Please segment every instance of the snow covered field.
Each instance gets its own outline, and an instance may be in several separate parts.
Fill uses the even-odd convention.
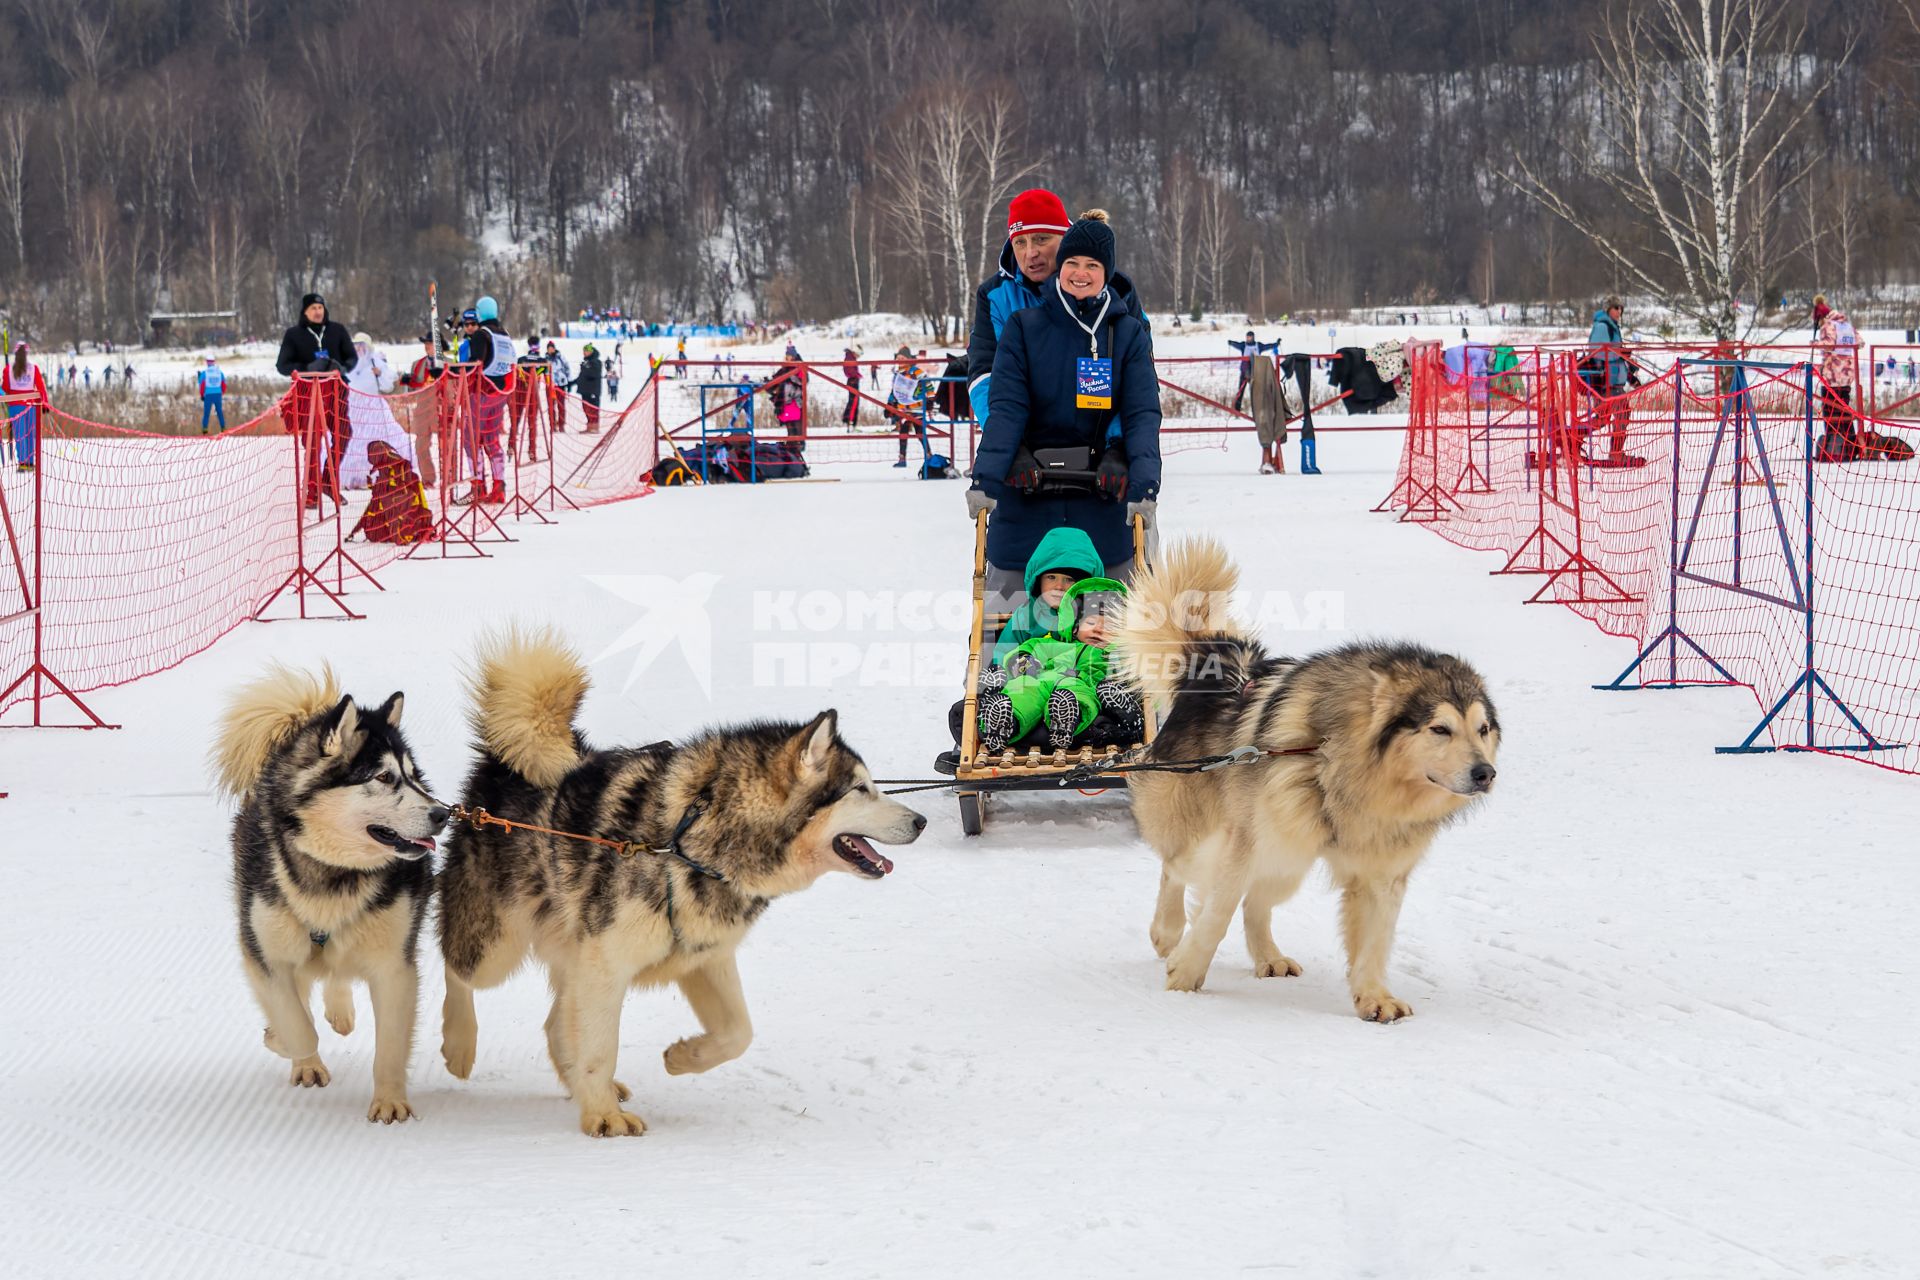
[[[933,826],[878,885],[838,876],[771,908],[740,957],[758,1037],[746,1057],[704,1076],[667,1078],[657,1055],[695,1023],[677,993],[632,994],[623,1026],[624,1071],[649,1134],[597,1143],[580,1135],[545,1058],[545,986],[533,971],[480,998],[480,1057],[471,1082],[453,1081],[438,1062],[438,964],[426,965],[410,1125],[367,1125],[372,1017],[343,1041],[321,1030],[333,1086],[301,1092],[264,1048],[233,938],[226,828],[202,759],[220,696],[268,659],[333,663],[363,698],[405,689],[410,737],[442,794],[456,793],[468,758],[457,670],[480,627],[512,617],[555,621],[598,656],[666,598],[682,607],[672,638],[622,692],[643,647],[600,657],[586,722],[596,740],[641,743],[716,721],[840,708],[843,731],[882,777],[926,776],[958,681],[920,679],[962,646],[956,609],[874,600],[882,592],[963,592],[971,545],[958,482],[922,484],[884,466],[826,468],[838,483],[670,491],[533,529],[489,561],[393,565],[364,622],[251,625],[178,669],[91,700],[123,732],[0,734],[0,835],[9,888],[0,921],[0,1251],[8,1275],[572,1275],[1616,1277],[1911,1276],[1920,1268],[1920,1111],[1915,1098],[1914,781],[1804,757],[1715,757],[1752,699],[1742,691],[1593,693],[1632,652],[1564,610],[1519,605],[1536,584],[1368,509],[1390,486],[1397,436],[1326,436],[1322,478],[1252,476],[1251,447],[1170,458],[1163,528],[1220,534],[1242,559],[1246,584],[1342,629],[1268,633],[1295,651],[1362,635],[1410,637],[1467,654],[1489,676],[1506,733],[1499,788],[1475,819],[1444,835],[1410,891],[1392,974],[1418,1016],[1387,1028],[1355,1019],[1343,983],[1332,892],[1315,883],[1276,915],[1276,935],[1305,975],[1256,981],[1234,931],[1200,995],[1167,994],[1146,934],[1157,869],[1117,795],[1001,799],[981,839],[963,839],[950,796],[920,795]]]

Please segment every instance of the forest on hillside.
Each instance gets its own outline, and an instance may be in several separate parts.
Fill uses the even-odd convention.
[[[639,317],[802,321],[873,309],[939,317],[954,313],[1000,247],[1007,195],[1031,184],[1110,211],[1126,269],[1155,309],[1244,309],[1255,314],[1387,304],[1521,299],[1575,303],[1634,283],[1592,247],[1595,234],[1644,244],[1647,220],[1593,171],[1617,127],[1598,88],[1606,32],[1631,0],[409,0],[5,0],[0,5],[0,300],[17,332],[137,341],[151,311],[237,310],[252,334],[284,324],[299,294],[321,288],[343,319],[391,334],[420,326],[428,277],[451,299],[489,289],[514,316],[543,324],[583,306],[620,306]],[[1771,0],[1789,20],[1741,73],[1781,101],[1782,144],[1769,149],[1752,189],[1771,219],[1743,288],[1758,298],[1817,287],[1852,292],[1913,281],[1920,272],[1920,21],[1910,0]],[[1587,236],[1520,190],[1512,176],[1524,166],[1588,220]]]

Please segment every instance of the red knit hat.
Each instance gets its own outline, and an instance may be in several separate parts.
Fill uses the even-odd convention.
[[[1045,189],[1035,188],[1021,192],[1013,198],[1009,206],[1008,237],[1034,232],[1047,232],[1064,235],[1071,225],[1063,203],[1057,195]]]

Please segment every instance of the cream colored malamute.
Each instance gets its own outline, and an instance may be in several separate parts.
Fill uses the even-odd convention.
[[[1171,762],[1217,756],[1250,744],[1266,753],[1259,762],[1188,774],[1140,772],[1128,779],[1132,803],[1143,833],[1164,863],[1150,940],[1167,963],[1168,989],[1198,990],[1238,907],[1246,940],[1258,976],[1297,976],[1300,967],[1280,951],[1271,934],[1271,909],[1292,896],[1316,861],[1325,861],[1338,889],[1352,1000],[1361,1018],[1389,1023],[1413,1011],[1386,986],[1388,960],[1408,879],[1439,831],[1492,789],[1501,728],[1481,677],[1463,660],[1412,645],[1361,643],[1300,659],[1272,658],[1228,616],[1238,574],[1217,542],[1197,539],[1176,547],[1132,586],[1127,620],[1116,646],[1122,669],[1154,700],[1164,719],[1149,758]],[[1184,899],[1190,890],[1196,899],[1190,920]]]

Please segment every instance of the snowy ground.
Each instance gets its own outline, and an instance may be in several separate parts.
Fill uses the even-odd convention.
[[[1223,535],[1257,591],[1287,591],[1303,617],[1336,604],[1342,631],[1269,635],[1294,650],[1365,634],[1414,637],[1470,655],[1490,677],[1507,735],[1499,790],[1476,819],[1444,836],[1410,892],[1393,973],[1419,1016],[1388,1028],[1355,1019],[1343,985],[1332,894],[1318,883],[1278,913],[1277,934],[1305,976],[1258,982],[1232,933],[1201,995],[1167,994],[1146,936],[1156,870],[1118,797],[1021,798],[998,806],[982,839],[963,839],[950,797],[922,796],[934,825],[879,885],[837,876],[771,909],[741,955],[758,1038],[745,1058],[702,1077],[667,1078],[657,1054],[695,1024],[676,994],[631,995],[623,1028],[624,1071],[651,1132],[625,1142],[584,1139],[546,1064],[537,973],[481,996],[481,1056],[472,1082],[453,1081],[438,1061],[439,974],[428,965],[412,1089],[421,1120],[393,1129],[367,1125],[372,1018],[342,1042],[322,1031],[333,1087],[298,1092],[263,1048],[232,935],[225,808],[210,796],[202,756],[219,695],[268,659],[331,660],[364,698],[406,689],[407,726],[432,779],[454,791],[467,760],[456,669],[478,627],[513,616],[556,621],[597,655],[637,621],[663,573],[709,603],[713,686],[702,692],[696,644],[659,653],[624,694],[634,650],[599,660],[587,727],[598,740],[640,742],[754,714],[803,717],[828,704],[881,776],[926,775],[954,687],[913,683],[912,662],[958,652],[952,609],[901,610],[905,630],[806,629],[854,591],[962,590],[971,546],[958,483],[925,485],[889,468],[843,467],[835,483],[669,492],[534,530],[490,561],[394,565],[366,621],[247,627],[182,667],[94,700],[123,732],[0,734],[0,841],[9,877],[0,938],[0,1248],[9,1275],[395,1275],[1191,1275],[1620,1277],[1913,1276],[1920,1253],[1920,1120],[1912,1071],[1920,1040],[1903,994],[1915,975],[1914,781],[1827,760],[1712,755],[1745,729],[1752,700],[1741,691],[1605,694],[1588,690],[1629,656],[1565,610],[1520,605],[1533,583],[1485,576],[1492,563],[1365,510],[1388,488],[1397,440],[1386,434],[1328,437],[1322,479],[1255,477],[1245,453],[1176,456],[1161,505],[1165,528]],[[829,687],[781,686],[773,645],[804,645]]]

